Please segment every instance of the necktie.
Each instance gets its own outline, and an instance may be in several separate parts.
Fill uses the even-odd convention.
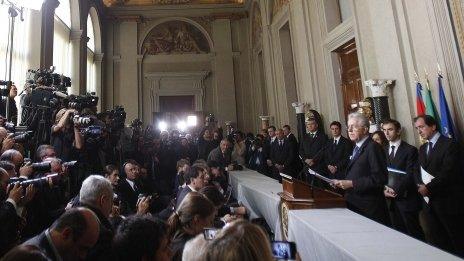
[[[279,140],[279,146],[282,146],[283,145],[283,141],[281,140]]]
[[[315,134],[311,133],[310,135],[313,140],[315,136]]]
[[[429,157],[433,148],[433,143],[429,141],[428,144],[427,156]]]
[[[389,155],[389,158],[390,162],[394,159],[395,151],[395,146],[391,146],[391,151]]]
[[[357,155],[359,151],[359,147],[357,146],[356,145],[353,151],[353,153],[351,159],[351,160],[355,160],[354,159]]]
[[[334,143],[333,143],[335,147],[337,144],[337,140],[334,139]]]

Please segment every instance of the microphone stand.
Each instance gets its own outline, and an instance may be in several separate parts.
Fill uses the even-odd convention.
[[[11,88],[12,82],[12,65],[14,37],[14,29],[15,19],[18,15],[19,12],[20,16],[20,20],[24,22],[23,12],[24,8],[16,6],[15,3],[10,1],[11,0],[2,0],[1,4],[5,4],[5,1],[9,5],[8,12],[9,15],[11,19],[9,31],[9,42],[8,44],[9,48],[7,49],[8,55],[9,64],[8,69],[8,79],[9,83],[7,86],[8,93],[6,101],[6,111],[5,109],[6,114],[5,116],[9,121],[10,119],[10,110],[9,106],[10,102],[10,95],[9,93]]]

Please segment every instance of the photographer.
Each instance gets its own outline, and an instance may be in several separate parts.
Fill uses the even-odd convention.
[[[78,113],[76,109],[69,109],[63,108],[56,114],[56,118],[55,123],[52,127],[51,144],[55,149],[57,156],[66,161],[70,160],[75,158],[75,153],[73,149],[81,150],[84,146],[83,137],[79,130],[79,126],[73,123],[71,117]]]
[[[8,174],[5,170],[0,168],[0,245],[0,256],[4,255],[9,250],[19,243],[21,227],[23,222],[22,218],[24,206],[26,204],[34,197],[35,191],[33,185],[29,185],[24,191],[24,188],[18,184],[12,184],[8,185],[10,179]]]
[[[18,110],[16,104],[15,100],[14,100],[17,95],[18,90],[16,86],[15,85],[11,85],[9,92],[9,96],[4,98],[5,99],[1,99],[0,104],[0,115],[5,115],[6,117],[6,99],[9,99],[9,120],[15,124],[17,123]]]

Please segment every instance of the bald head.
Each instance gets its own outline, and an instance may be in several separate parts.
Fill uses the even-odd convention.
[[[67,211],[58,219],[53,224],[49,230],[50,236],[54,245],[58,251],[63,260],[80,260],[85,259],[87,253],[96,243],[99,237],[100,228],[99,221],[95,213],[88,209],[84,208],[75,208]]]

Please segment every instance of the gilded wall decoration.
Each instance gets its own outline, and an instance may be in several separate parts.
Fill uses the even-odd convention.
[[[148,5],[177,5],[200,4],[238,4],[243,5],[245,0],[103,0],[103,3],[107,6],[119,6],[123,5],[125,6]]]
[[[210,47],[208,41],[201,31],[193,25],[183,21],[169,21],[156,26],[152,29],[146,38],[142,46],[143,53],[151,55],[164,54],[175,54],[210,53]]]
[[[252,28],[252,47],[256,47],[261,40],[262,38],[262,20],[261,11],[259,7],[258,3],[255,2],[253,8]]]
[[[464,59],[464,0],[449,0],[453,21],[454,26],[457,40],[458,40],[459,50],[462,58]]]
[[[288,4],[291,1],[289,0],[274,0],[273,10],[272,15],[273,13],[273,17],[282,9],[284,5]]]

